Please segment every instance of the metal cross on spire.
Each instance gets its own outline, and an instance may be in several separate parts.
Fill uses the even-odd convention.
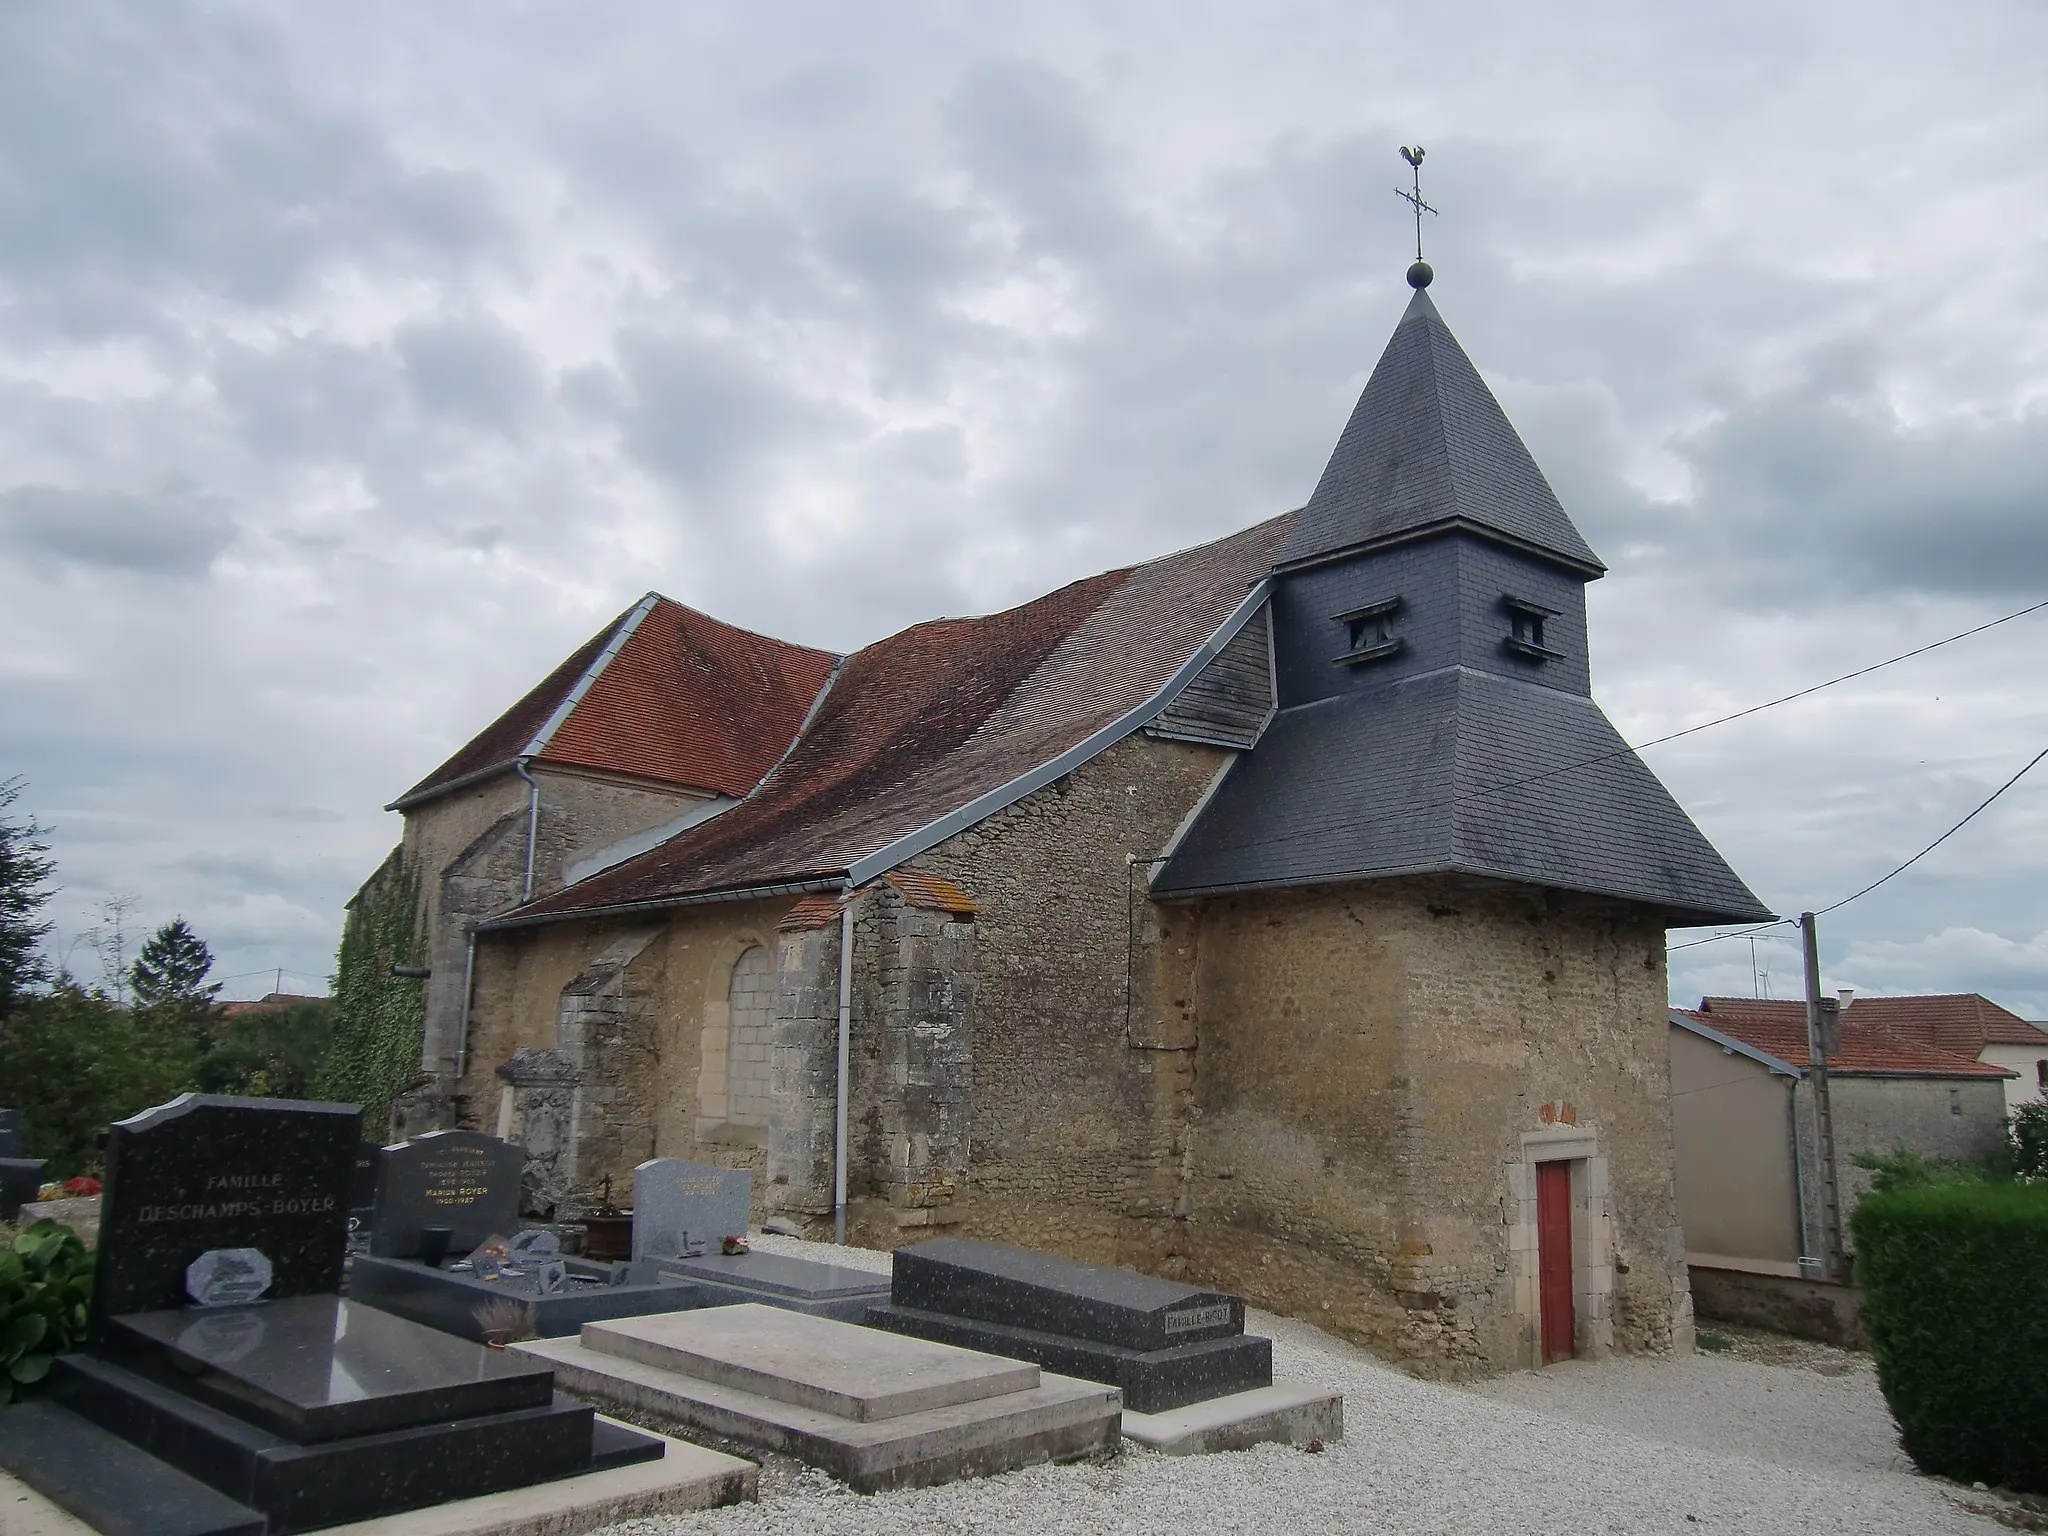
[[[1410,285],[1419,290],[1427,287],[1433,276],[1433,271],[1423,257],[1421,218],[1425,211],[1435,216],[1439,212],[1424,200],[1420,191],[1420,167],[1426,153],[1421,145],[1410,147],[1405,145],[1400,148],[1400,153],[1411,169],[1413,180],[1412,189],[1395,189],[1397,196],[1412,205],[1416,228],[1416,258],[1407,275]]]

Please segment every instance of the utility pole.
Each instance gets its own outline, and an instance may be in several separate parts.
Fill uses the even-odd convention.
[[[1819,1148],[1816,1168],[1820,1184],[1821,1245],[1824,1277],[1845,1284],[1848,1278],[1842,1236],[1841,1217],[1827,1065],[1830,1044],[1826,1002],[1822,1000],[1815,914],[1805,911],[1799,919],[1803,942],[1806,1013],[1811,1082]]]

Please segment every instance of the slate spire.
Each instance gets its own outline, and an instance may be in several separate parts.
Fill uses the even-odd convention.
[[[1571,522],[1519,435],[1419,284],[1306,506],[1298,513],[1275,570],[1295,569],[1459,529],[1515,548],[1592,579],[1606,569]]]

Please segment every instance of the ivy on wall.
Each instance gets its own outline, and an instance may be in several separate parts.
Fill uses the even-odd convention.
[[[393,1099],[420,1080],[424,1008],[423,987],[419,979],[391,976],[390,965],[420,965],[425,939],[418,873],[406,863],[402,847],[396,848],[348,905],[334,984],[335,1010],[334,1040],[324,1070],[320,1092],[327,1099],[361,1104],[365,1139],[382,1140],[388,1130]]]

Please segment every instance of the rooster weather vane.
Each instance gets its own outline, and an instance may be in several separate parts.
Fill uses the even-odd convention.
[[[1412,189],[1395,189],[1396,195],[1412,205],[1416,228],[1416,259],[1408,270],[1407,279],[1410,285],[1418,290],[1426,288],[1433,278],[1433,270],[1423,258],[1422,235],[1422,216],[1425,211],[1434,216],[1439,212],[1424,200],[1420,191],[1420,169],[1425,152],[1421,145],[1411,147],[1404,145],[1399,151],[1411,169],[1413,180]]]

